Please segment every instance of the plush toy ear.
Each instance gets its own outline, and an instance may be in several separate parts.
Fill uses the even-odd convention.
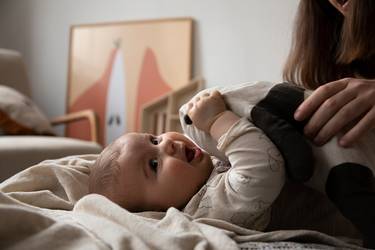
[[[185,114],[183,119],[184,119],[185,124],[187,125],[191,125],[192,124],[192,120],[191,119],[187,114]]]
[[[251,113],[254,125],[260,128],[277,147],[284,158],[286,171],[289,178],[295,182],[304,182],[310,179],[313,173],[314,160],[312,150],[310,146],[301,134],[289,123],[280,117],[274,115],[261,107],[254,107]]]
[[[299,182],[305,182],[312,176],[314,168],[314,159],[311,147],[305,138],[302,132],[304,124],[298,122],[294,120],[293,115],[295,110],[304,99],[304,93],[303,89],[299,88],[294,85],[285,83],[274,86],[269,92],[266,97],[253,108],[251,112],[251,119],[255,126],[259,127],[271,140],[277,147],[284,158],[287,175],[292,181]]]

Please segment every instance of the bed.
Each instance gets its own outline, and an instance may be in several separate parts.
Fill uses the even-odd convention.
[[[53,160],[43,161],[16,174],[0,184],[0,249],[204,249],[361,249],[358,234],[348,222],[322,197],[305,187],[288,183],[275,203],[271,222],[267,232],[262,232],[245,229],[223,221],[210,219],[194,219],[174,208],[162,213],[156,212],[131,213],[102,196],[95,194],[88,194],[88,179],[90,168],[97,157],[96,153],[85,155],[74,155]],[[142,128],[143,132],[159,133],[169,130],[181,131],[179,124],[178,108],[194,94],[203,88],[203,80],[198,78],[187,85],[143,107],[142,115],[143,119]],[[16,164],[9,164],[8,168],[14,168]],[[320,233],[318,230],[329,234]],[[279,230],[281,224],[283,230]]]
[[[153,212],[131,213],[102,196],[95,194],[88,194],[88,176],[90,172],[90,167],[98,155],[87,155],[71,156],[54,160],[46,160],[23,171],[0,183],[0,249],[155,249],[364,249],[358,246],[360,242],[347,238],[335,237],[312,230],[274,230],[267,232],[260,232],[246,229],[222,221],[202,218],[194,220],[189,216],[174,208],[170,208],[165,212]]]

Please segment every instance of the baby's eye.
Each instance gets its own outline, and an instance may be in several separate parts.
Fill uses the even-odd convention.
[[[151,143],[155,145],[158,145],[159,143],[159,142],[158,138],[157,138],[153,136],[151,136],[150,139]]]
[[[159,163],[157,159],[152,159],[149,161],[149,165],[152,171],[153,170],[155,172],[157,172],[157,170]]]

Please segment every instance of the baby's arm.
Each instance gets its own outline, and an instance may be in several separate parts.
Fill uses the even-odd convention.
[[[224,101],[219,92],[215,92],[199,96],[188,104],[188,113],[195,126],[209,134],[218,142],[218,148],[225,153],[231,164],[231,169],[223,175],[222,182],[218,179],[212,180],[207,189],[206,199],[210,200],[210,208],[204,216],[222,219],[253,229],[262,230],[267,223],[267,211],[280,192],[285,179],[284,172],[282,167],[283,161],[275,146],[272,143],[261,131],[245,118],[241,118],[226,108]]]
[[[227,109],[224,100],[219,92],[215,90],[214,92],[204,94],[195,98],[193,101],[188,104],[189,110],[189,114],[195,126],[205,132],[210,134],[216,141],[235,123],[241,118],[231,111]]]

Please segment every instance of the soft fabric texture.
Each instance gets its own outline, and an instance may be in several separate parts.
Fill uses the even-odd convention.
[[[29,136],[31,135],[20,136],[4,135],[0,137],[0,182],[25,169],[44,160],[51,159],[55,159],[71,155],[84,154],[94,154],[102,152],[102,146],[94,142],[65,137],[45,136]]]
[[[375,172],[375,131],[373,130],[360,139],[356,144],[349,148],[343,148],[338,146],[337,137],[335,137],[324,145],[319,147],[310,143],[315,161],[315,167],[313,177],[308,181],[308,185],[324,194],[325,185],[330,169],[339,164],[347,162],[354,162],[370,168]],[[233,85],[229,87],[205,89],[195,96],[212,91],[215,89],[221,92],[229,109],[241,117],[245,117],[254,123],[257,122],[252,120],[251,112],[257,104],[267,96],[271,89],[280,84],[268,82],[257,82],[253,83],[246,83],[237,85]],[[183,120],[183,116],[187,111],[187,105],[185,104],[180,109],[180,119],[184,133],[195,141],[201,147],[211,154],[221,159],[226,160],[226,156],[217,149],[217,144],[211,136],[201,131],[192,125],[186,125]],[[306,90],[305,94],[307,96],[312,93]],[[288,145],[293,148],[295,145]],[[284,138],[287,142],[288,137]],[[282,131],[277,132],[282,134]],[[283,149],[277,148],[281,151]],[[283,159],[286,161],[289,159]],[[283,105],[279,103],[278,105]]]
[[[283,160],[280,154],[272,142],[257,128],[244,117],[232,125],[230,129],[220,137],[218,147],[220,151],[225,153],[229,160],[228,162],[214,161],[214,169],[209,179],[206,183],[200,190],[189,202],[183,211],[193,216],[193,218],[212,218],[227,221],[249,229],[263,231],[269,223],[272,204],[279,194],[284,184],[285,177]],[[228,165],[227,169],[224,165]]]
[[[318,147],[311,145],[313,154],[316,158],[314,174],[307,184],[319,192],[307,188],[302,185],[293,185],[288,182],[273,206],[271,222],[268,228],[273,230],[287,228],[291,229],[298,228],[304,228],[317,229],[333,235],[340,235],[344,234],[353,237],[357,237],[358,233],[350,222],[343,217],[327,198],[324,194],[325,185],[328,174],[331,168],[341,163],[348,162],[356,162],[369,167],[374,171],[375,165],[375,134],[372,130],[366,138],[361,139],[355,147],[347,148],[339,148],[336,137],[322,147]],[[251,115],[254,108],[269,94],[270,90],[279,84],[267,82],[257,82],[253,83],[247,83],[220,88],[220,87],[203,90],[195,96],[212,91],[215,89],[221,92],[229,109],[230,109],[241,117],[245,117],[254,122]],[[183,118],[187,111],[187,105],[183,105],[180,110],[180,118],[181,124],[186,135],[190,137],[201,147],[211,154],[225,161],[227,156],[218,150],[216,141],[209,135],[198,129],[193,125],[186,125]],[[283,141],[284,145],[292,147],[296,145],[289,145],[290,139],[286,135]],[[291,215],[285,220],[285,214]],[[291,99],[284,96],[284,99],[289,100]],[[307,220],[300,220],[301,216]],[[299,215],[294,218],[293,214]],[[274,104],[281,106],[281,103]],[[306,91],[306,95],[311,93]],[[303,223],[309,220],[309,223]],[[280,133],[283,131],[276,131]]]
[[[196,219],[171,207],[165,212],[130,213],[102,196],[94,194],[87,195],[88,189],[88,175],[97,155],[86,155],[84,156],[72,156],[56,160],[44,161],[17,174],[0,184],[0,249],[7,249],[154,249],[236,249],[243,247],[270,249],[333,249],[363,249],[338,239],[318,232],[306,230],[299,230],[277,231],[264,233],[247,229],[219,220],[202,218]]]
[[[14,89],[0,84],[0,126],[5,134],[14,135],[53,135],[54,133],[49,121],[45,115],[41,111],[30,99]]]
[[[27,96],[30,96],[30,85],[27,73],[26,65],[24,63],[21,53],[17,51],[13,50],[0,48],[0,85],[5,85],[10,87],[22,93]]]
[[[246,83],[238,85],[225,87],[214,87],[203,90],[196,94],[192,99],[204,93],[209,93],[217,89],[223,96],[228,108],[241,117],[249,117],[252,109],[257,103],[265,97],[271,88],[275,85],[268,82],[258,82],[254,83]],[[211,155],[225,161],[227,158],[224,153],[217,149],[217,142],[212,137],[195,127],[196,126],[187,125],[183,119],[182,119],[187,112],[188,106],[185,104],[179,109],[180,121],[183,131],[187,135],[202,148],[206,150]]]

